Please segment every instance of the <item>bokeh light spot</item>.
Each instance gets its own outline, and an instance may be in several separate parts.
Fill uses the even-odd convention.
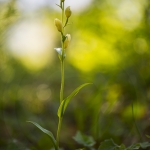
[[[13,56],[19,60],[28,68],[33,70],[37,70],[43,68],[47,63],[52,61],[54,52],[53,47],[54,40],[53,31],[49,29],[52,29],[40,21],[30,20],[25,20],[20,22],[14,26],[9,30],[9,34],[7,42],[9,50],[13,55]]]

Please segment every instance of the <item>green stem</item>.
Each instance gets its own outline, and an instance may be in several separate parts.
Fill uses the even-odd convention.
[[[64,55],[62,50],[61,66],[61,83],[60,96],[60,105],[63,100],[64,90],[64,60],[63,55]],[[63,117],[59,117],[58,127],[57,132],[57,139],[56,137],[57,142],[57,146],[59,147],[59,143],[60,133],[62,121]],[[62,46],[63,48],[63,45]]]
[[[64,54],[62,50],[61,66],[61,83],[60,96],[60,104],[63,100],[64,90],[64,60],[63,56]]]
[[[63,25],[64,17],[64,2],[62,2],[62,23]]]
[[[62,121],[63,118],[61,116],[59,119],[57,134],[57,138],[56,139],[57,143],[57,147],[59,147],[59,140],[61,127]]]
[[[62,56],[60,62],[61,60],[61,83],[60,96],[60,105],[63,100],[64,86],[64,43],[63,39],[64,33],[64,28],[61,34],[62,34]],[[62,2],[62,23],[63,25],[64,11],[64,2]]]
[[[60,60],[61,64],[61,81],[60,96],[60,105],[63,100],[64,94],[64,52],[65,54],[64,50],[65,52],[64,47],[64,43],[63,39],[64,33],[64,27],[63,30],[61,34],[62,36],[62,56]],[[60,134],[62,122],[63,117],[59,117],[59,119],[57,131],[57,135],[56,139],[58,148],[59,148],[59,144]],[[60,3],[62,4],[62,23],[63,25],[64,15],[64,2]]]

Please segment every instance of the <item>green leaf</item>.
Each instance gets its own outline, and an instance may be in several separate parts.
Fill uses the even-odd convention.
[[[148,135],[145,136],[148,138],[150,138],[150,136]]]
[[[122,144],[119,146],[119,150],[126,150],[126,148],[124,144]]]
[[[127,148],[127,150],[134,150],[141,149],[139,148],[145,149],[149,147],[150,147],[150,143],[148,142],[144,142],[142,143],[138,143],[134,144]]]
[[[58,111],[57,115],[58,113],[58,117],[62,117],[66,109],[66,108],[70,101],[80,90],[81,89],[86,86],[92,83],[86,83],[81,85],[73,91],[69,96],[62,101],[59,107]]]
[[[81,133],[79,130],[73,138],[77,143],[82,144],[82,145],[87,147],[91,147],[96,143],[93,138],[94,137],[83,135],[85,134],[81,134]]]
[[[46,129],[45,129],[35,122],[31,121],[26,121],[33,124],[34,125],[44,133],[47,135],[48,135],[52,142],[55,148],[55,150],[59,150],[58,149],[55,138],[54,137],[52,133],[53,132],[51,132]]]
[[[140,148],[140,144],[138,143],[134,143],[136,144],[132,144],[129,148],[128,146],[127,150],[136,150]]]
[[[109,140],[104,140],[106,141],[102,142],[98,150],[115,150],[121,146],[118,146],[117,143],[116,145],[112,139],[107,139]]]
[[[139,148],[145,149],[149,147],[150,147],[150,143],[149,142],[137,143],[133,144],[127,148],[123,144],[119,146],[117,144],[116,145],[112,139],[108,139],[110,140],[106,140],[103,142],[102,143],[99,148],[98,150],[136,150],[141,149]]]
[[[139,143],[142,149],[146,149],[146,148],[150,147],[150,143],[148,142],[142,142],[144,143]]]

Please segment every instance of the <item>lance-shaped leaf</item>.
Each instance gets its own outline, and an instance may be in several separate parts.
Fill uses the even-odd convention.
[[[26,121],[33,124],[34,125],[44,133],[47,135],[48,135],[48,136],[51,140],[55,148],[55,150],[59,150],[58,149],[55,138],[54,137],[52,133],[53,132],[51,132],[46,129],[45,129],[38,124],[38,123],[31,121]]]
[[[146,137],[150,139],[150,135],[146,135]]]
[[[86,86],[92,83],[86,83],[84,84],[83,84],[78,87],[66,98],[62,101],[58,110],[58,114],[57,112],[58,116],[58,117],[62,117],[66,109],[66,108],[68,105],[70,101],[80,90],[81,89]]]

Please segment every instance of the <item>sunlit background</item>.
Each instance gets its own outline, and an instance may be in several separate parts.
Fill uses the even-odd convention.
[[[98,144],[105,139],[112,138],[119,144],[124,142],[127,145],[140,140],[139,136],[136,130],[133,115],[133,107],[134,109],[134,116],[141,135],[146,141],[146,136],[150,131],[149,105],[150,99],[150,24],[150,0],[65,0],[65,7],[71,6],[72,14],[65,32],[71,34],[72,38],[71,42],[67,51],[65,65],[65,97],[79,85],[86,82],[91,82],[94,84],[87,87],[80,92],[71,102],[64,117],[63,128],[61,135],[61,146],[67,149],[71,149],[80,148],[72,138],[78,130],[86,134],[94,137]],[[49,143],[49,139],[25,121],[30,120],[37,122],[50,130],[55,134],[58,120],[57,115],[57,111],[59,104],[60,76],[60,66],[59,59],[54,49],[56,47],[61,47],[61,39],[59,33],[54,25],[54,18],[61,18],[61,10],[56,4],[60,4],[59,0],[0,0],[0,96],[1,123],[0,136],[0,149],[14,150],[18,150],[22,149],[27,150],[50,149],[52,145]]]

